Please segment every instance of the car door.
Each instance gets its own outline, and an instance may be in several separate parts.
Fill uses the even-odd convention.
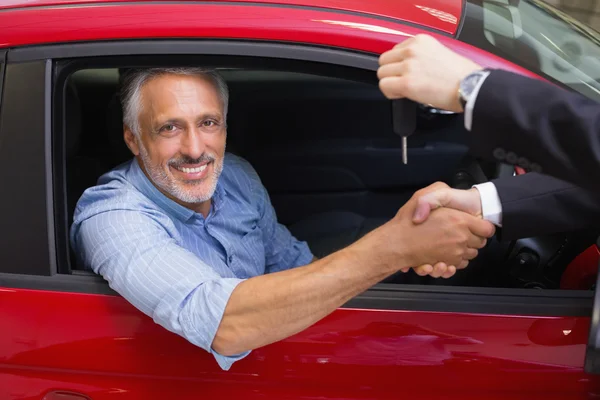
[[[11,399],[67,398],[118,399],[208,398],[287,399],[317,398],[338,399],[396,398],[403,395],[415,398],[504,398],[561,397],[584,398],[599,395],[599,379],[582,371],[593,298],[588,291],[568,291],[380,284],[363,293],[315,325],[287,339],[256,350],[226,372],[219,369],[211,355],[160,327],[113,292],[99,276],[73,268],[68,248],[67,175],[66,74],[71,63],[83,62],[90,66],[156,62],[161,55],[179,59],[198,55],[241,58],[262,62],[294,61],[307,67],[313,63],[374,72],[379,48],[387,47],[398,38],[360,32],[374,43],[370,53],[303,44],[257,41],[213,40],[137,40],[99,41],[105,33],[87,43],[12,48],[8,53],[0,113],[0,182],[3,189],[0,256],[0,397]],[[249,9],[210,4],[182,7],[161,20],[166,5],[105,6],[104,13],[158,15],[151,23],[159,28],[175,18],[200,35],[199,19],[207,30],[214,20],[189,18],[219,12],[235,19],[237,11],[246,16]],[[70,8],[52,14],[54,23],[68,24],[73,12]],[[282,10],[278,17],[291,20],[299,10]],[[335,17],[332,12],[313,11],[315,18]],[[250,35],[256,26],[238,26],[238,31]],[[302,33],[279,30],[291,40]],[[341,29],[335,34],[353,36],[351,28]],[[251,9],[260,16],[261,6]],[[367,17],[345,16],[363,21]],[[368,20],[372,24],[384,24],[377,20]]]

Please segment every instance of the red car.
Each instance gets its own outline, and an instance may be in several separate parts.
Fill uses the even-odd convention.
[[[256,350],[227,371],[221,371],[212,356],[159,326],[110,289],[104,279],[80,268],[69,247],[68,235],[74,205],[85,188],[94,185],[98,176],[131,157],[123,142],[121,112],[117,99],[120,71],[135,66],[170,65],[200,65],[218,68],[231,88],[228,149],[251,161],[269,191],[279,219],[319,255],[334,251],[327,239],[344,236],[349,241],[392,216],[415,190],[440,179],[460,188],[515,172],[512,168],[473,158],[467,152],[462,117],[420,105],[417,133],[409,138],[408,165],[401,164],[400,138],[392,133],[390,104],[378,90],[376,74],[378,55],[415,34],[427,33],[486,67],[500,67],[552,82],[600,99],[600,35],[538,0],[394,0],[121,1],[117,0],[4,0],[0,6],[0,182],[2,187],[0,233],[0,399],[318,399],[458,398],[463,399],[597,398],[600,394],[599,334],[600,299],[594,299],[598,256],[595,231],[568,232],[507,242],[492,240],[470,267],[448,280],[407,275],[401,284],[392,278],[361,294],[317,324],[285,340]]]

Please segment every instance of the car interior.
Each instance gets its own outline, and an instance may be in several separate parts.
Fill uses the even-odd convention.
[[[379,91],[375,78],[368,82],[317,73],[255,68],[219,68],[230,89],[227,151],[243,157],[253,165],[268,191],[280,223],[285,224],[298,239],[307,241],[315,256],[322,257],[346,246],[390,219],[415,191],[437,181],[443,181],[456,188],[468,188],[496,177],[514,175],[513,167],[478,160],[469,154],[461,116],[419,105],[416,133],[408,139],[408,165],[402,165],[401,139],[392,129],[391,103]],[[94,185],[99,176],[132,157],[123,140],[122,113],[118,93],[121,68],[78,69],[67,81],[64,94],[67,220],[70,227],[76,202],[85,189]],[[550,289],[560,289],[560,278],[570,261],[596,240],[590,232],[567,232],[560,234],[507,242],[493,238],[468,267],[449,279],[421,277],[412,272],[394,274],[383,283]],[[82,270],[71,253],[71,270]]]

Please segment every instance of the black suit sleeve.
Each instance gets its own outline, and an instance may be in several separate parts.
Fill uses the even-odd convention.
[[[561,180],[549,176],[536,173],[530,173],[522,175],[498,179],[492,181],[496,187],[502,206],[502,219],[501,240],[507,240],[563,232],[573,231],[596,226],[600,220],[600,196]]]
[[[479,156],[518,165],[571,182],[590,190],[600,192],[600,104],[581,95],[570,92],[548,83],[500,70],[493,70],[484,82],[475,100],[470,138],[472,151]]]

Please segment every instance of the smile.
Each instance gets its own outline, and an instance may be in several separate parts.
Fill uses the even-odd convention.
[[[201,180],[205,178],[208,173],[207,167],[213,162],[211,161],[201,165],[195,164],[187,164],[176,166],[171,164],[171,168],[179,174],[181,174],[183,179],[188,180]]]
[[[207,164],[206,164],[199,167],[193,168],[184,168],[186,167],[175,168],[185,173],[199,173],[205,170],[207,166]]]

